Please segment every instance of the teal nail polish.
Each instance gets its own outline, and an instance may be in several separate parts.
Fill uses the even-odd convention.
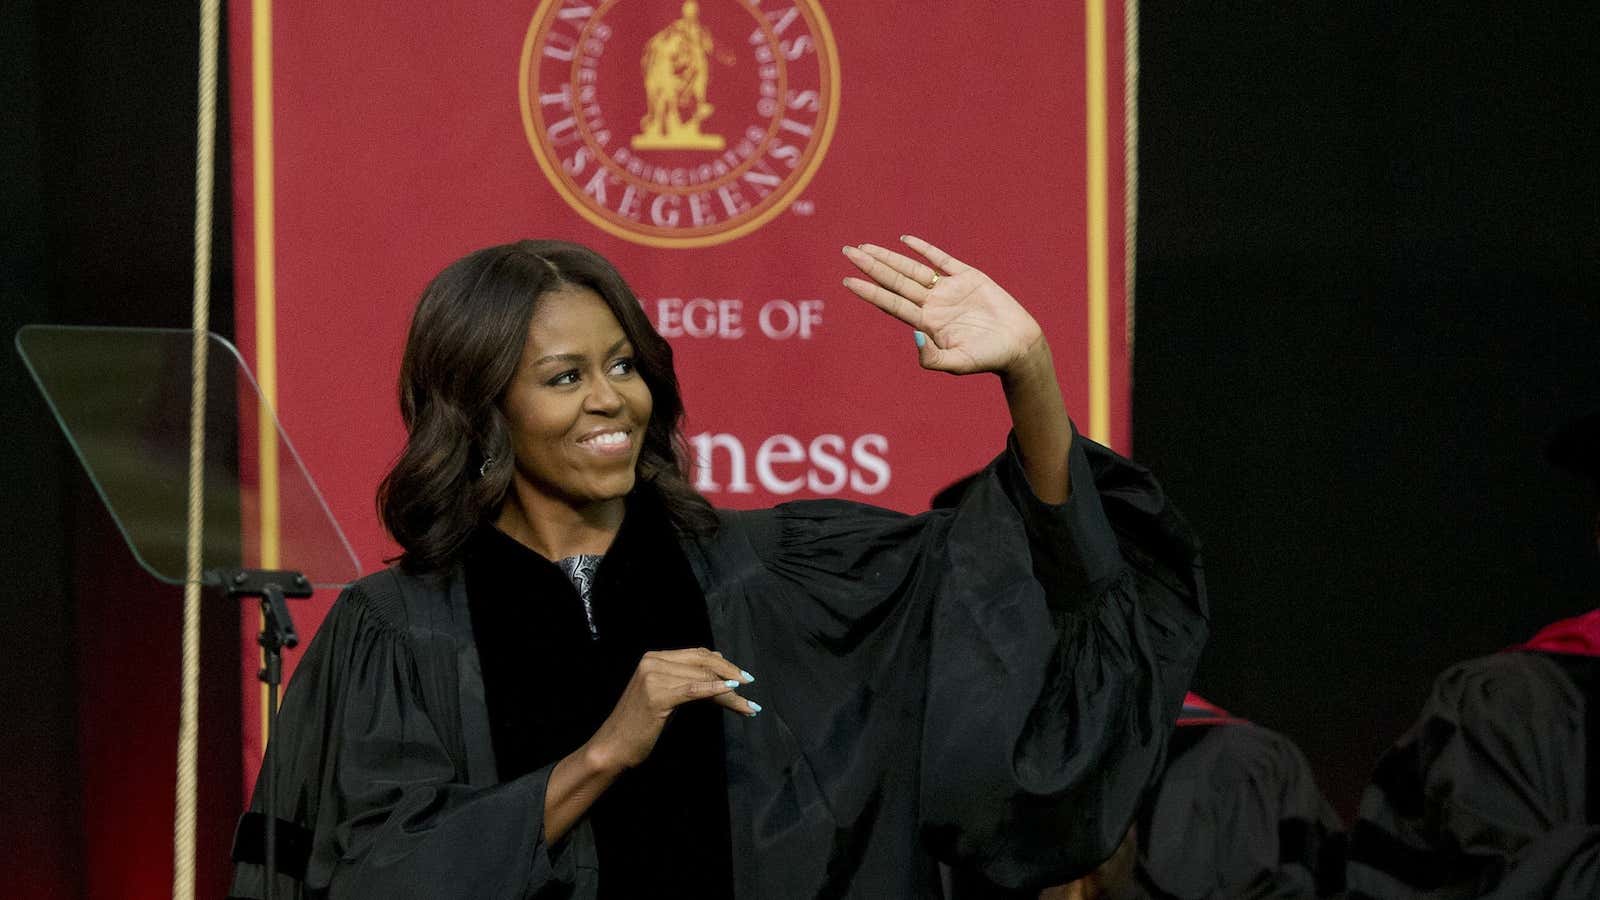
[[[761,705],[752,701],[746,700],[751,710],[750,716],[753,716],[759,713],[762,709]]]
[[[916,345],[919,349],[925,346],[927,338],[925,334],[919,330],[914,332],[914,338]]]
[[[730,688],[738,688],[741,684],[740,682],[735,680],[730,679],[723,682],[725,687]]]
[[[741,675],[745,682],[746,683],[754,683],[755,677],[747,671],[741,670]]]

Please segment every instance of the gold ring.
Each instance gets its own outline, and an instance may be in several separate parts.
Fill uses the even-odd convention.
[[[939,280],[939,273],[933,273],[931,282],[926,288],[931,291],[936,287]]]

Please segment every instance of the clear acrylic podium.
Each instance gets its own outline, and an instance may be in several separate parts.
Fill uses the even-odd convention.
[[[282,647],[294,647],[298,641],[285,599],[310,596],[313,588],[341,586],[360,574],[358,559],[234,345],[213,333],[204,334],[204,426],[198,443],[192,440],[192,405],[196,397],[196,333],[190,330],[29,325],[17,332],[15,346],[136,560],[157,580],[176,585],[196,582],[234,598],[260,601],[264,623],[260,641],[266,656],[260,677],[268,686],[268,743],[275,726]],[[191,447],[200,461],[198,528],[190,534]],[[265,827],[267,873],[275,871],[276,827]],[[266,823],[275,822],[269,767],[263,769]]]

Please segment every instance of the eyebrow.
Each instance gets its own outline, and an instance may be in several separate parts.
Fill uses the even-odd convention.
[[[565,354],[553,354],[542,357],[532,363],[533,368],[551,362],[580,363],[585,361],[586,357],[579,353],[567,353]],[[606,350],[603,355],[608,357],[617,352],[620,348],[629,343],[629,338],[624,336]]]

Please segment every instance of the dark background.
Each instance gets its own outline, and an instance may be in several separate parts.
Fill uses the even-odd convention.
[[[4,398],[4,586],[0,599],[0,715],[0,845],[8,897],[170,898],[182,590],[160,584],[137,567],[10,345],[17,328],[29,322],[190,327],[198,55],[198,3],[8,2],[0,32],[0,330],[0,397]],[[241,806],[238,612],[215,596],[207,598],[203,628],[199,897],[223,896],[233,821]],[[221,92],[211,329],[231,337],[233,320],[226,91]]]
[[[1595,100],[1597,12],[1574,5],[1395,4],[1380,11],[1350,4],[1196,4],[1146,4],[1142,18],[1141,148],[1133,424],[1135,455],[1158,473],[1205,540],[1215,619],[1197,688],[1220,705],[1292,735],[1308,754],[1326,792],[1348,822],[1377,754],[1414,719],[1434,675],[1452,662],[1522,641],[1542,624],[1600,604],[1600,563],[1590,530],[1595,507],[1587,485],[1541,461],[1548,432],[1600,404],[1600,151]]]
[[[1594,498],[1582,484],[1541,462],[1542,443],[1559,423],[1600,406],[1600,156],[1593,91],[1600,31],[1593,11],[1505,3],[1411,6],[1146,4],[1142,14],[1141,152],[1134,408],[1135,455],[1156,469],[1206,539],[1216,621],[1197,687],[1221,705],[1291,734],[1308,753],[1329,796],[1348,819],[1376,755],[1409,723],[1437,670],[1522,639],[1544,622],[1594,606],[1600,566],[1588,529]],[[6,431],[3,631],[0,827],[11,897],[168,896],[179,591],[158,586],[133,564],[10,348],[0,356]],[[5,338],[26,321],[186,326],[189,322],[197,21],[194,3],[11,3],[0,31],[0,317]],[[200,895],[220,897],[240,775],[232,609],[209,605]],[[212,328],[231,334],[226,128],[220,158]]]

